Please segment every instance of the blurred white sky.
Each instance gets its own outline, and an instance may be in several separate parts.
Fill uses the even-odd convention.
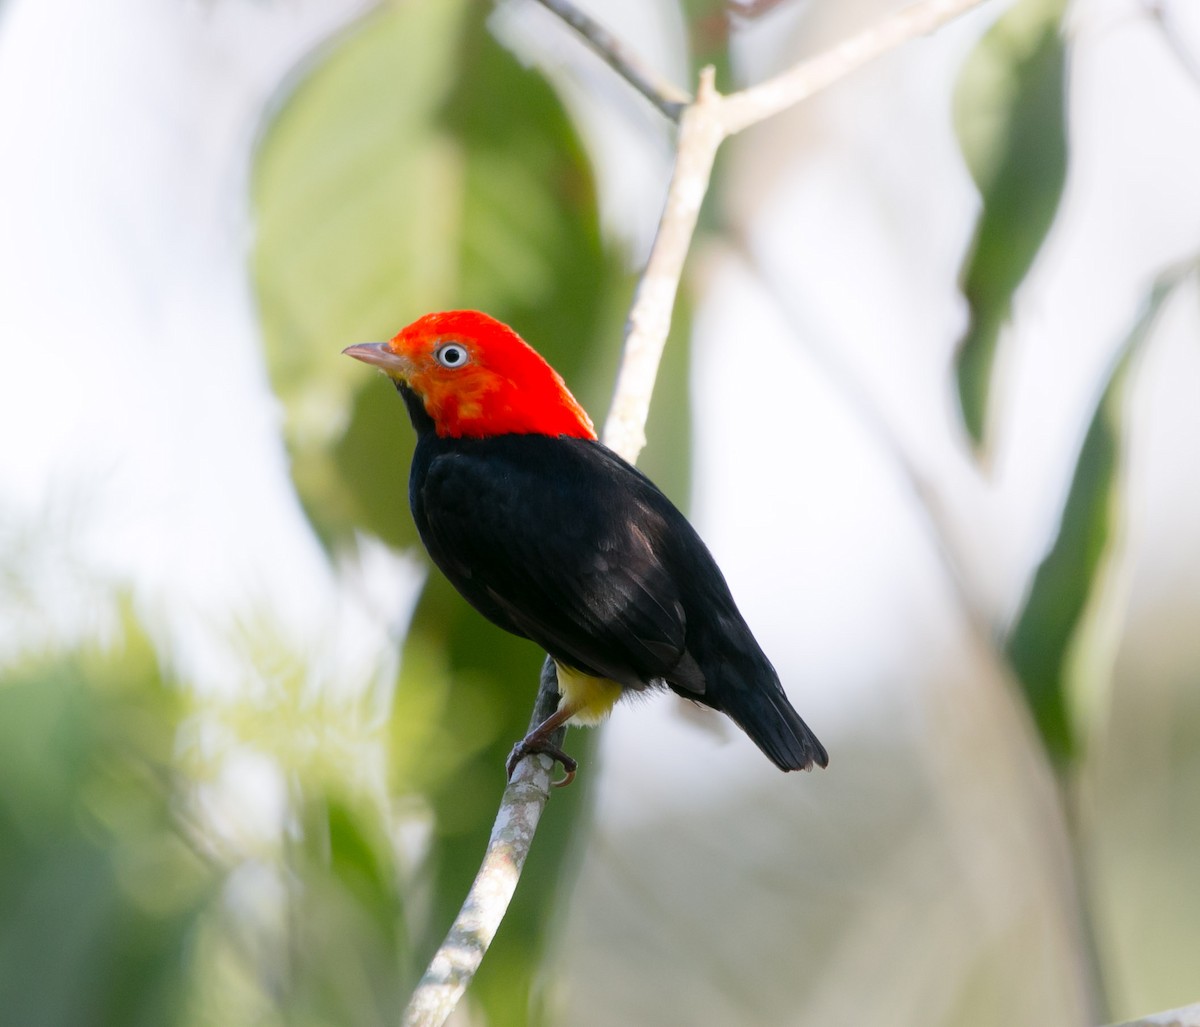
[[[279,5],[244,3],[162,5],[146,0],[97,5],[62,0],[9,3],[0,24],[0,133],[6,141],[0,176],[5,221],[0,237],[0,330],[5,368],[0,378],[0,492],[5,528],[53,549],[65,567],[38,603],[45,614],[77,613],[71,595],[93,579],[129,584],[148,621],[170,638],[191,677],[210,687],[236,689],[246,668],[228,654],[227,637],[237,618],[256,618],[315,661],[318,680],[358,680],[377,659],[385,636],[375,618],[358,616],[379,585],[392,609],[407,575],[390,560],[390,581],[372,575],[336,582],[292,494],[279,429],[280,412],[266,381],[247,270],[251,226],[248,192],[251,149],[268,103],[299,59],[369,4],[361,2]],[[49,512],[74,514],[47,539],[36,532]]]

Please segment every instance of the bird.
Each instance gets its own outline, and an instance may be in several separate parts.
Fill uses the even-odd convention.
[[[688,520],[648,477],[598,440],[592,421],[556,371],[513,329],[479,310],[427,313],[386,342],[353,344],[342,352],[384,372],[398,390],[417,436],[409,480],[409,502],[419,535],[433,562],[471,606],[494,625],[538,644],[553,659],[560,697],[556,710],[515,745],[505,765],[510,780],[521,758],[542,752],[563,766],[563,786],[574,778],[578,763],[551,740],[559,726],[600,724],[621,698],[663,688],[729,716],[780,770],[789,771],[828,766],[828,752],[790,704],[777,674],[740,612],[715,559]]]

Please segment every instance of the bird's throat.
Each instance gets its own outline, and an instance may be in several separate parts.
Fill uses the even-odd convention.
[[[404,402],[414,428],[419,436],[434,433],[436,429],[435,422],[426,410],[423,399],[411,388],[403,382],[398,380],[393,382]]]

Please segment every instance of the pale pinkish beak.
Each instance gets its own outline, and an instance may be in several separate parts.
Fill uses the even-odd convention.
[[[411,362],[406,358],[395,353],[387,343],[362,343],[350,346],[343,350],[344,354],[379,368],[392,377],[406,379],[412,370]]]

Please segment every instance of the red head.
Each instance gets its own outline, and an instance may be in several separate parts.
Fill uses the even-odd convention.
[[[421,399],[440,437],[484,437],[506,434],[538,434],[595,439],[595,432],[588,416],[550,365],[509,327],[483,313],[467,310],[428,314],[406,327],[387,343],[352,345],[344,353],[381,368],[389,377],[407,386]]]

